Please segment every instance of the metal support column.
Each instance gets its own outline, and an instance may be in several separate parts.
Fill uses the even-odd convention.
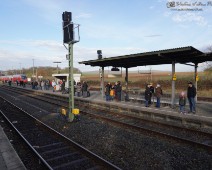
[[[126,68],[126,75],[125,79],[126,85],[126,91],[128,91],[128,68]]]
[[[198,64],[195,63],[195,71],[194,78],[196,90],[197,92],[197,78],[196,80],[197,74],[197,70]],[[195,98],[196,100],[197,103],[197,93]]]
[[[104,81],[104,67],[102,65],[102,76],[101,83],[102,95],[102,99],[105,95],[104,91],[105,93]]]
[[[70,41],[69,46],[69,81],[68,79],[69,85],[68,84],[69,88],[69,106],[68,117],[68,121],[71,122],[74,120],[74,113],[73,115],[72,111],[74,108],[74,83],[73,79],[74,81],[73,76],[73,45]]]
[[[174,108],[175,98],[175,80],[173,80],[173,78],[175,74],[175,63],[176,62],[172,61],[172,92],[171,97],[172,95],[171,102],[171,107]]]

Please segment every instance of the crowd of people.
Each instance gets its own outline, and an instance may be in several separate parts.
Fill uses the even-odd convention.
[[[113,85],[109,82],[106,84],[105,89],[105,93],[106,101],[111,101],[115,100],[117,101],[121,101],[122,87],[121,83],[119,80],[117,83],[116,81],[114,85]]]
[[[65,94],[69,92],[68,88],[66,88],[66,83],[65,79],[61,80],[57,82],[54,80],[50,81],[48,78],[47,80],[43,80],[37,81],[35,80],[31,82],[31,85],[32,89],[41,90],[49,90],[52,86],[53,92],[59,91],[63,94]],[[90,95],[90,93],[88,85],[86,81],[81,82],[77,82],[77,84],[74,80],[74,94],[75,96],[76,92],[78,97],[82,96],[85,97],[89,97]],[[56,87],[58,84],[58,88]]]
[[[83,98],[90,97],[90,92],[89,87],[86,81],[84,81],[81,83],[82,82],[77,82],[75,86],[75,93],[77,93],[77,97],[81,97],[82,95]]]
[[[33,90],[34,89],[39,90],[37,89],[44,90],[49,90],[51,86],[51,83],[49,79],[45,80],[43,80],[37,81],[35,80],[31,82],[31,86]]]
[[[24,81],[20,81],[20,83],[17,79],[16,81],[16,85],[19,86],[19,85],[23,87],[27,86],[26,85]]]
[[[179,110],[181,114],[185,114],[187,113],[185,108],[186,104],[186,99],[188,99],[189,105],[189,109],[188,113],[192,113],[195,114],[196,112],[196,103],[195,99],[196,95],[196,89],[192,82],[189,82],[188,85],[187,92],[187,96],[186,93],[183,91],[181,92],[179,96]],[[145,94],[145,106],[148,107],[153,103],[151,103],[153,94],[156,98],[156,107],[160,108],[160,100],[163,94],[162,88],[161,88],[160,84],[157,84],[155,88],[153,87],[152,83],[146,85]]]
[[[179,109],[180,113],[186,114],[185,105],[186,107],[186,99],[188,99],[189,103],[189,113],[194,113],[195,115],[196,109],[195,99],[196,93],[196,89],[192,82],[189,82],[188,84],[187,93],[187,97],[186,94],[183,90],[180,94],[179,97]],[[148,107],[153,104],[153,100],[152,99],[153,97],[157,99],[156,100],[155,107],[160,108],[161,106],[161,98],[163,95],[163,91],[160,84],[157,84],[155,88],[153,85],[153,83],[148,83],[150,84],[147,84],[144,92],[145,106],[146,107]],[[120,82],[121,81],[119,81],[114,84],[112,84],[109,82],[106,84],[105,89],[105,97],[106,101],[113,101],[113,100],[117,101],[121,101],[122,96],[122,86]],[[128,95],[126,91],[125,93],[125,101],[126,99],[126,95]]]
[[[186,107],[186,101],[188,98],[189,106],[189,112],[195,114],[196,112],[195,95],[196,97],[196,89],[192,82],[188,82],[187,95],[183,90],[179,95],[179,109],[180,113],[185,114],[186,114],[185,105]],[[144,92],[145,103],[145,107],[148,107],[153,104],[152,99],[154,96],[156,99],[155,107],[160,108],[161,106],[161,97],[163,96],[163,92],[161,87],[159,83],[154,87],[152,83],[148,83],[150,84],[147,84]],[[122,86],[120,81],[118,81],[113,84],[112,85],[109,81],[106,85],[105,88],[105,97],[106,101],[113,101],[113,100],[117,101],[121,101],[122,99]],[[90,91],[88,85],[86,81],[74,83],[74,95],[85,98],[90,96]],[[53,80],[52,81],[48,80],[44,80],[40,81],[32,81],[31,86],[32,84],[32,89],[49,90],[52,85],[53,88],[53,92],[55,92],[57,83]],[[61,94],[67,93],[65,86],[65,80],[62,80],[58,82],[60,88],[58,89],[63,93]],[[126,99],[126,95],[128,95],[125,91],[125,101]]]
[[[152,83],[148,84],[147,83],[146,88],[144,93],[145,97],[145,107],[149,107],[152,103],[152,99],[153,95],[155,96],[157,101],[156,102],[156,107],[160,108],[160,98],[162,97],[163,93],[162,89],[160,85],[161,84],[157,84],[155,88],[154,87]]]

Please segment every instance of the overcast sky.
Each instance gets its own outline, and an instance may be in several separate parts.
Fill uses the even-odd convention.
[[[78,64],[79,61],[84,61],[93,59],[97,59],[96,51],[101,49],[104,57],[108,57],[159,50],[189,46],[191,46],[202,51],[212,44],[212,1],[200,0],[202,1],[184,0],[175,1],[175,7],[171,7],[167,0],[71,0],[0,0],[0,70],[28,68],[33,66],[33,58],[35,66],[56,66],[55,62],[63,62],[58,66],[62,68],[69,66],[66,57],[67,51],[63,45],[62,24],[62,12],[67,11],[72,12],[72,21],[80,25],[80,42],[74,44],[74,67],[78,68],[82,71],[98,70],[98,68]],[[152,70],[162,70],[171,71],[171,65],[151,66]],[[176,71],[194,71],[193,67],[181,65],[177,65]],[[134,70],[145,70],[151,67],[144,67],[134,68]]]

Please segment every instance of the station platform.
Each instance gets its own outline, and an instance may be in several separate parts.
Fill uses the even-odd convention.
[[[144,99],[141,98],[143,97],[135,98],[130,97],[130,101],[124,101],[123,97],[122,100],[118,102],[114,100],[110,101],[106,101],[105,96],[102,96],[101,91],[90,91],[90,97],[83,98],[82,96],[79,97],[75,96],[75,104],[79,103],[79,111],[87,111],[89,107],[91,110],[97,108],[102,109],[106,111],[110,111],[121,112],[126,114],[130,114],[136,116],[141,117],[145,119],[150,119],[155,121],[164,122],[181,126],[185,126],[192,127],[200,129],[209,129],[212,133],[212,102],[208,102],[198,101],[196,104],[196,114],[189,113],[189,106],[187,101],[186,109],[186,113],[182,115],[179,111],[179,105],[177,99],[175,102],[175,106],[171,108],[171,102],[166,98],[161,97],[161,107],[159,108],[155,107],[155,102],[149,107],[145,107]],[[47,93],[67,97],[68,99],[68,94],[62,94],[62,92],[53,92],[53,90],[35,90],[43,93]]]
[[[123,93],[122,96],[122,101],[118,102],[114,100],[112,101],[106,101],[106,99],[104,95],[103,97],[100,91],[90,91],[90,97],[83,98],[82,96],[79,97],[75,96],[75,99],[82,99],[88,101],[94,102],[109,103],[109,105],[115,105],[119,107],[130,107],[138,109],[142,111],[165,113],[171,114],[177,116],[181,116],[183,115],[179,113],[179,103],[177,98],[176,97],[174,107],[171,106],[171,98],[170,98],[165,95],[164,94],[161,98],[161,105],[160,109],[155,107],[156,98],[152,98],[153,105],[152,103],[149,107],[145,107],[145,105],[144,100],[145,102],[144,96],[140,95],[129,95],[129,101],[125,101],[123,96],[125,95]],[[188,101],[187,99],[185,110],[186,108],[186,114],[182,116],[189,116],[196,117],[205,118],[211,121],[212,123],[212,102],[197,101],[196,106],[196,112],[195,114],[191,113],[188,113],[189,109]],[[52,86],[49,90],[42,90],[40,89],[36,90],[32,89],[30,85],[29,85],[25,87],[25,88],[30,90],[53,94],[56,95],[64,96],[68,97],[70,95],[66,94],[61,94],[63,93],[59,91],[53,92]],[[23,88],[23,87],[18,86],[14,86],[14,87]]]
[[[112,101],[106,101],[106,99],[104,95],[103,97],[100,91],[90,91],[90,97],[83,98],[82,96],[79,97],[75,96],[75,99],[80,99],[87,100],[95,102],[99,102],[100,101],[104,103],[107,103],[116,105],[122,107],[133,107],[138,108],[142,110],[149,111],[155,111],[173,113],[171,114],[179,115],[179,109],[178,102],[176,99],[174,108],[171,107],[171,99],[163,98],[162,96],[161,101],[161,107],[159,108],[155,107],[156,98],[152,99],[153,105],[152,103],[149,107],[145,107],[144,99],[141,97],[133,96],[133,95],[129,97],[130,99],[129,101],[125,101],[122,97],[122,101],[118,102],[114,100]],[[198,101],[196,104],[196,112],[195,114],[191,113],[188,113],[189,109],[188,101],[187,101],[185,109],[186,109],[186,115],[189,115],[199,117],[204,117],[211,118],[211,122],[212,120],[212,102],[210,102]],[[62,96],[67,96],[68,98],[68,94],[62,94],[62,92],[53,92],[53,90],[36,90],[38,91],[46,93],[49,93]]]
[[[9,140],[5,134],[1,126],[0,127],[0,170],[26,170],[26,169],[23,163],[20,159],[16,152],[12,146]]]

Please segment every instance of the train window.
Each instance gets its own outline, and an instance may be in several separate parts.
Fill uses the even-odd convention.
[[[22,79],[27,79],[26,76],[21,76]]]

